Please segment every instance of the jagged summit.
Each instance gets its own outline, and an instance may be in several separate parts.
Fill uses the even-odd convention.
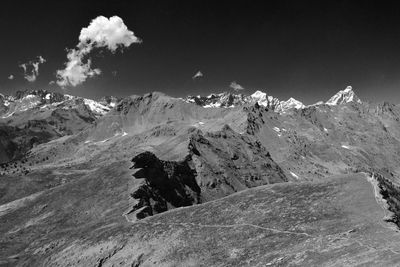
[[[273,109],[276,109],[280,104],[280,103],[279,99],[272,96],[269,96],[264,92],[258,90],[250,96],[250,101],[248,102],[257,102],[259,105]]]
[[[17,91],[14,96],[0,95],[0,112],[1,117],[6,118],[14,114],[27,111],[34,108],[47,109],[63,108],[64,109],[73,108],[79,105],[84,104],[92,112],[97,116],[103,116],[115,107],[123,99],[111,96],[104,97],[97,101],[90,99],[44,90],[25,90],[21,91]],[[280,113],[293,109],[302,109],[306,107],[303,103],[293,98],[283,101],[260,90],[256,90],[252,95],[238,94],[230,92],[214,93],[207,96],[189,96],[180,100],[207,108],[231,108],[248,104],[251,105],[257,103],[261,106],[266,107]],[[340,91],[331,98],[325,104],[332,106],[352,102],[362,103],[361,101],[355,94],[350,85],[345,89]],[[162,93],[155,92],[150,95],[171,98]]]
[[[246,98],[247,97],[242,94],[235,94],[229,92],[225,92],[221,93],[215,94],[214,93],[207,96],[188,96],[183,100],[189,103],[194,103],[198,105],[202,106],[206,108],[217,107],[232,107],[246,103]]]
[[[253,104],[257,103],[261,106],[269,108],[278,112],[282,112],[293,108],[298,109],[305,108],[304,104],[297,100],[292,98],[286,101],[281,101],[277,98],[269,95],[263,91],[257,90],[252,95],[237,94],[226,92],[215,94],[214,93],[207,96],[188,96],[187,98],[183,99],[185,102],[192,103],[202,106],[206,108],[213,108],[234,107],[247,104]]]
[[[115,108],[123,99],[112,96],[106,96],[97,101],[90,99],[44,90],[25,90],[17,91],[14,96],[9,96],[0,94],[0,117],[7,118],[12,115],[34,109],[54,109],[58,108],[67,109],[76,107],[83,104],[98,117],[103,116],[111,110]],[[188,96],[185,98],[180,98],[180,100],[206,108],[232,108],[245,105],[253,105],[257,103],[262,106],[274,111],[280,113],[295,109],[302,109],[306,107],[303,103],[297,100],[292,97],[285,101],[281,101],[277,98],[259,90],[250,95],[238,94],[231,92],[213,93],[207,96]],[[331,98],[325,104],[332,106],[352,102],[362,103],[361,101],[355,94],[350,85],[345,89],[340,91]],[[154,92],[149,94],[146,94],[142,97],[150,96],[163,98],[168,103],[172,98],[160,92]],[[323,101],[313,105],[324,104]]]
[[[286,101],[281,101],[280,104],[280,109],[282,110],[286,110],[294,108],[297,109],[301,109],[305,107],[305,105],[301,102],[291,97]]]
[[[330,98],[326,103],[328,105],[338,105],[347,103],[351,102],[362,103],[360,99],[358,97],[354,92],[352,88],[352,86],[347,86],[346,89],[340,91]]]
[[[22,90],[18,91],[12,96],[4,95],[0,95],[0,114],[2,118],[7,118],[14,114],[29,111],[36,108],[43,111],[47,110],[64,109],[74,109],[83,104],[92,112],[97,116],[102,116],[112,109],[121,99],[114,97],[103,97],[100,101],[64,94],[57,92],[52,92],[42,89],[38,90]]]

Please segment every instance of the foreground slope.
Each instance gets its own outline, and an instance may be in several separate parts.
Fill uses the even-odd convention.
[[[2,228],[2,245],[1,256],[3,261],[17,265],[33,263],[37,266],[215,266],[357,266],[361,265],[396,266],[400,265],[400,235],[393,224],[383,221],[388,212],[376,196],[374,188],[364,173],[330,178],[323,182],[313,183],[287,183],[263,186],[246,190],[221,199],[194,206],[172,210],[134,223],[122,222],[122,216],[117,220],[111,218],[115,210],[120,210],[122,203],[111,201],[107,212],[99,212],[106,207],[103,202],[90,202],[91,207],[89,215],[70,205],[67,192],[71,192],[72,188],[58,189],[59,204],[64,214],[69,216],[65,223],[59,223],[49,234],[40,238],[33,236],[41,233],[31,229],[49,229],[44,226],[56,218],[44,215],[55,210],[56,205],[49,204],[48,210],[37,210],[36,228],[20,212],[13,231]],[[24,250],[16,255],[6,257],[5,251],[11,243],[3,243],[12,236],[24,244]],[[29,202],[24,209],[26,214],[28,207],[34,207],[40,204],[39,198]],[[76,196],[86,189],[75,186],[73,191]],[[91,199],[82,197],[80,206],[88,205]],[[97,188],[102,195],[104,186],[101,182]],[[92,213],[97,209],[99,214],[96,218]],[[16,230],[24,224],[25,230]]]

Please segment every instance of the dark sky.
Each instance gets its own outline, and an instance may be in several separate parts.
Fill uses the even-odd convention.
[[[260,89],[283,100],[292,97],[309,104],[321,100],[326,100],[339,90],[351,85],[361,99],[373,101],[387,100],[400,104],[400,3],[384,1],[236,1],[148,1],[29,1],[3,1],[0,11],[1,30],[0,53],[0,92],[8,94],[23,88],[62,90],[56,85],[47,85],[55,76],[56,70],[62,69],[66,58],[66,48],[73,48],[77,44],[81,28],[89,25],[90,21],[100,15],[108,17],[115,15],[121,17],[130,30],[144,41],[140,44],[133,44],[122,53],[118,52],[114,54],[106,51],[97,51],[92,54],[93,66],[102,69],[102,74],[76,87],[68,88],[63,92],[75,95],[96,98],[106,95],[126,96],[158,90],[173,96],[195,95],[229,90],[230,81],[235,81],[245,88],[244,93],[248,94]],[[32,59],[40,54],[48,61],[40,66],[38,79],[31,83],[23,79],[23,70],[17,66]],[[204,74],[204,78],[195,80],[191,78],[200,69]],[[11,73],[16,77],[12,81],[7,78]],[[111,71],[117,71],[117,76],[113,76]]]

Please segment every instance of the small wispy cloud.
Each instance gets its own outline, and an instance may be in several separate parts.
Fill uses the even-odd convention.
[[[14,79],[14,75],[10,74],[8,77],[9,80],[13,80]]]
[[[193,80],[200,78],[204,76],[202,72],[200,71],[199,71],[195,73],[192,77]]]
[[[39,65],[45,63],[46,61],[42,56],[38,56],[36,60],[32,60],[28,62],[20,64],[19,67],[23,69],[24,73],[24,77],[27,81],[32,82],[36,81],[36,80],[39,75]]]
[[[76,86],[86,81],[86,79],[100,74],[101,70],[98,68],[93,69],[91,66],[90,52],[95,48],[105,48],[113,53],[117,51],[118,48],[124,48],[128,47],[133,43],[139,43],[143,42],[139,38],[135,36],[133,32],[129,30],[120,17],[116,16],[108,18],[103,16],[99,16],[92,20],[88,27],[81,29],[79,38],[79,42],[75,48],[67,50],[68,51],[67,58],[68,60],[65,64],[65,68],[57,71],[57,84],[62,87],[71,86]]]
[[[235,81],[232,81],[230,84],[230,88],[231,88],[236,91],[244,90],[245,88],[243,87]]]

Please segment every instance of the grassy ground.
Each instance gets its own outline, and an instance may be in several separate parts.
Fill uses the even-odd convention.
[[[116,165],[112,168],[116,175],[114,179],[106,178],[110,173],[97,172],[75,182],[25,202],[15,210],[0,217],[1,229],[1,259],[3,264],[58,266],[140,266],[206,266],[354,266],[358,265],[393,266],[400,264],[400,235],[384,220],[385,212],[376,201],[373,188],[364,174],[335,177],[319,183],[291,183],[263,186],[243,191],[224,198],[199,205],[171,210],[135,223],[128,223],[121,214],[130,203],[120,195],[131,185],[126,175],[117,171],[121,166]],[[61,207],[62,212],[54,212]]]

